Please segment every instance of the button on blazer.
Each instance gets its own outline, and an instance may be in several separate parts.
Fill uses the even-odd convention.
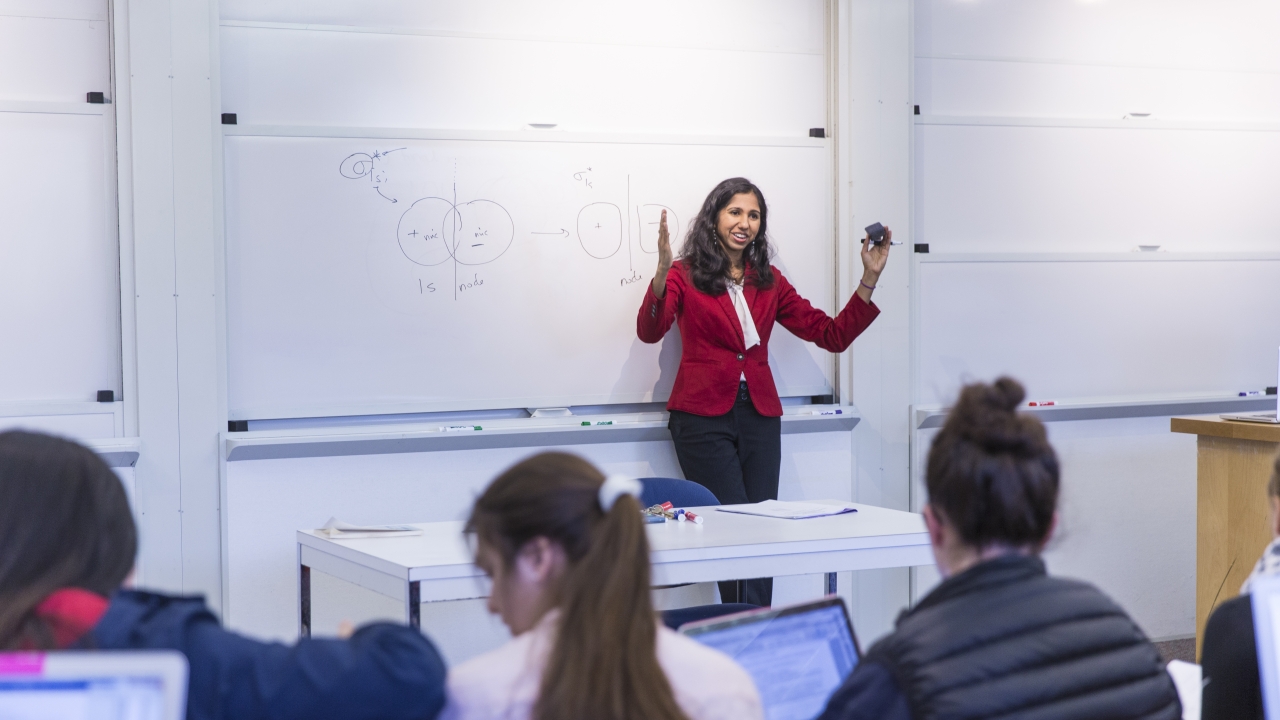
[[[675,321],[679,326],[682,342],[682,356],[667,408],[704,416],[727,414],[734,404],[740,378],[745,375],[753,405],[762,416],[781,417],[782,408],[768,361],[768,344],[775,321],[800,338],[832,352],[843,352],[880,314],[874,303],[868,304],[855,294],[834,319],[805,300],[775,266],[773,286],[761,289],[750,284],[755,272],[749,268],[743,292],[761,342],[747,350],[740,323],[727,291],[715,297],[696,289],[682,261],[676,261],[669,272],[663,297],[657,298],[648,284],[637,318],[637,335],[644,343],[660,342]]]

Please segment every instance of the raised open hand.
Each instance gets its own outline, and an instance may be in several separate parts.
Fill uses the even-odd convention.
[[[665,292],[665,288],[667,275],[673,264],[673,259],[667,223],[667,212],[663,209],[660,219],[658,235],[658,263],[656,272],[651,284],[654,295],[661,298]]]

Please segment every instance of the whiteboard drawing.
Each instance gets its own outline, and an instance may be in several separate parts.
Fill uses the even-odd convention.
[[[402,215],[397,227],[397,237],[400,247],[406,258],[417,264],[429,267],[439,265],[451,259],[460,265],[476,266],[492,262],[506,252],[514,238],[514,222],[505,208],[496,202],[480,199],[458,204],[438,197],[427,197],[415,201]]]
[[[388,196],[382,192],[382,186],[387,180],[386,172],[377,167],[379,160],[389,154],[408,149],[404,147],[381,151],[375,151],[371,154],[365,153],[354,153],[346,157],[340,164],[339,170],[343,177],[350,179],[368,178],[378,195],[393,204],[398,203],[397,199]]]
[[[515,222],[510,212],[500,203],[485,198],[458,203],[454,184],[454,200],[437,196],[420,197],[411,202],[397,222],[396,238],[403,257],[420,267],[436,267],[452,261],[455,266],[479,266],[496,261],[511,247],[515,236]],[[637,242],[642,253],[656,254],[658,229],[661,213],[666,210],[672,236],[679,237],[679,221],[674,210],[666,205],[651,203],[634,206],[635,225],[631,224],[631,208],[625,213],[617,203],[601,201],[586,204],[579,209],[576,220],[576,236],[584,252],[593,259],[605,260],[616,256],[626,241],[629,267],[632,273],[622,284],[633,282],[641,278],[636,269],[632,244]],[[367,181],[377,195],[391,204],[399,204],[384,165],[389,155],[408,149],[401,147],[348,154],[339,164],[339,173],[346,179]],[[573,184],[583,190],[594,190],[593,169],[589,166],[572,174]],[[570,231],[562,227],[554,230],[530,231],[529,235],[570,237]],[[630,175],[626,175],[626,204],[630,207]]]
[[[638,241],[642,251],[649,254],[657,254],[658,230],[662,212],[666,210],[669,235],[672,239],[680,238],[680,227],[678,218],[674,210],[667,206],[659,204],[645,204],[636,207],[638,230]]]
[[[620,209],[615,204],[606,202],[597,202],[586,205],[579,211],[577,219],[577,233],[581,245],[588,255],[597,259],[606,259],[617,253],[621,246],[624,227]]]

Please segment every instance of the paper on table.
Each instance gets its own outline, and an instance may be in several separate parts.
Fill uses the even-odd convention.
[[[318,530],[318,532],[332,539],[349,539],[379,537],[397,537],[423,535],[423,529],[408,525],[391,525],[357,526],[342,521],[332,516],[324,527]]]
[[[1201,714],[1202,690],[1203,686],[1201,666],[1179,660],[1171,660],[1166,668],[1173,681],[1183,708],[1182,720],[1200,720]]]
[[[716,507],[718,511],[731,513],[788,519],[802,519],[828,516],[856,512],[855,508],[845,506],[788,501],[767,500],[759,503]]]

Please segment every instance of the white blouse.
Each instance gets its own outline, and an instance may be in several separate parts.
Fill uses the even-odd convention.
[[[528,720],[539,691],[543,669],[553,642],[558,612],[552,610],[532,629],[494,650],[467,661],[448,671],[446,705],[438,718],[442,720]],[[672,631],[659,623],[656,652],[658,661],[672,687],[676,702],[691,720],[763,720],[762,705],[754,682],[744,669],[726,655]]]
[[[760,338],[744,295],[742,281],[728,281],[727,288],[742,329],[746,350],[760,344]],[[745,380],[745,373],[741,373],[741,380]]]

